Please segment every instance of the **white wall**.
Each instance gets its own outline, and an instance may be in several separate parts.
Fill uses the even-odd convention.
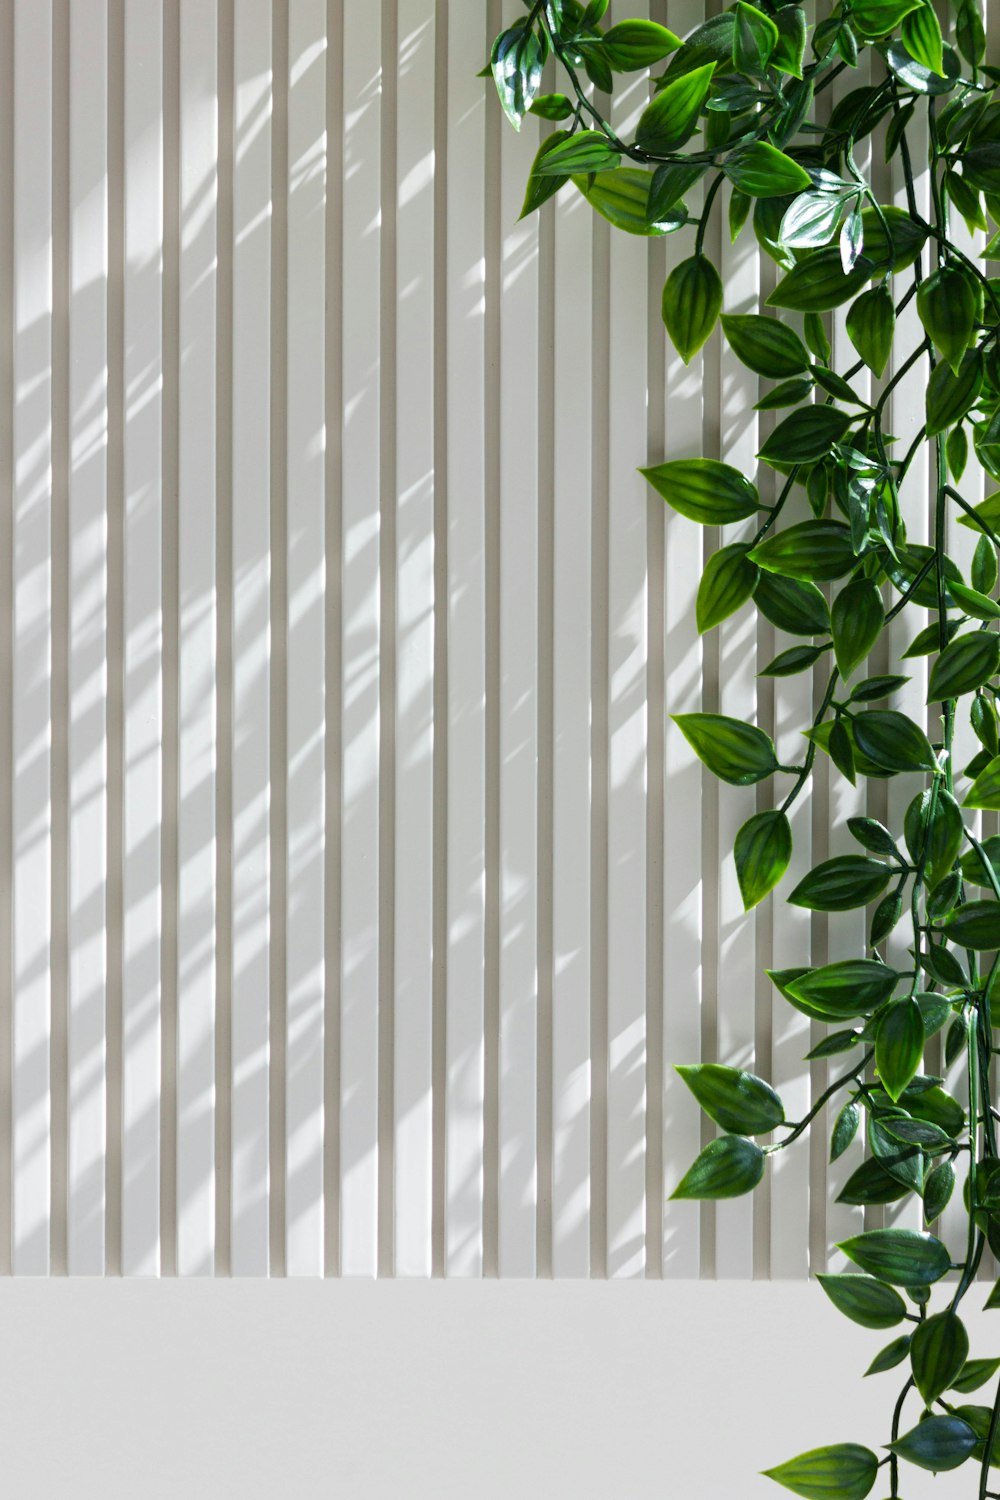
[[[540,216],[517,221],[539,123],[513,134],[478,71],[506,7],[488,0],[0,0],[0,345],[0,486],[0,694],[14,706],[0,733],[0,992],[10,1024],[0,1031],[0,1272],[160,1274],[802,1278],[861,1217],[829,1203],[824,1150],[790,1152],[755,1198],[713,1208],[663,1203],[701,1143],[699,1113],[670,1065],[703,1057],[752,1066],[773,1079],[797,1118],[826,1083],[826,1064],[806,1065],[810,1025],[772,994],[762,968],[855,949],[862,919],[741,913],[729,848],[755,797],[704,778],[666,712],[701,707],[753,714],[757,668],[786,643],[746,612],[700,642],[692,613],[703,553],[716,539],[665,511],[634,471],[645,460],[716,450],[749,469],[766,422],[752,411],[757,384],[714,339],[687,370],[666,346],[657,308],[666,269],[689,251],[689,235],[658,242],[613,235],[568,188]],[[750,238],[717,244],[730,311],[751,309],[774,280]],[[801,676],[761,686],[756,712],[792,757],[813,686]],[[828,799],[842,819],[866,794],[828,786],[820,772],[816,818],[797,807],[795,871],[823,853]],[[622,129],[647,97],[646,77],[628,76],[614,111]],[[670,24],[694,26],[702,0],[677,0]]]

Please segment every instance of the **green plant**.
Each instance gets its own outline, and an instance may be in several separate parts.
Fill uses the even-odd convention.
[[[827,663],[828,681],[798,764],[782,766],[770,737],[756,726],[708,712],[677,717],[683,733],[711,772],[740,787],[787,775],[792,785],[774,809],[752,815],[737,835],[734,856],[747,910],[781,882],[793,850],[788,808],[807,791],[819,753],[846,779],[908,777],[914,793],[900,831],[863,816],[848,822],[859,852],[820,863],[790,892],[790,902],[824,913],[871,905],[868,947],[848,960],[770,975],[788,1003],[834,1028],[808,1056],[852,1058],[802,1121],[792,1123],[768,1082],[736,1069],[703,1063],[678,1070],[721,1132],[684,1175],[674,1197],[719,1199],[752,1191],[774,1153],[791,1148],[830,1100],[838,1102],[830,1153],[840,1156],[865,1122],[868,1154],[840,1197],[876,1205],[919,1194],[927,1226],[942,1214],[964,1158],[968,1236],[957,1258],[933,1232],[875,1228],[841,1245],[860,1273],[819,1278],[838,1310],[868,1329],[913,1325],[876,1357],[869,1374],[908,1364],[884,1458],[855,1443],[816,1450],[768,1472],[798,1496],[866,1497],[886,1465],[891,1496],[898,1496],[900,1459],[936,1472],[975,1462],[979,1497],[990,1495],[990,1462],[1000,1465],[1000,1390],[991,1406],[970,1404],[970,1395],[1000,1371],[1000,1359],[971,1359],[961,1310],[987,1245],[1000,1255],[1000,1165],[989,1067],[995,1051],[992,1012],[1000,959],[1000,836],[980,841],[971,812],[1000,808],[1000,732],[998,728],[1000,491],[973,506],[958,489],[970,461],[1000,484],[1000,285],[956,244],[950,221],[956,214],[974,235],[1000,223],[1000,72],[984,64],[985,34],[977,0],[955,0],[946,38],[931,0],[844,0],[818,25],[795,0],[741,0],[682,39],[649,20],[606,21],[607,0],[525,0],[525,12],[494,41],[490,67],[504,111],[516,129],[528,111],[558,125],[538,150],[527,185],[525,214],[571,184],[617,229],[648,236],[694,230],[692,253],[672,270],[663,291],[663,322],[680,356],[688,362],[717,326],[743,364],[776,384],[761,404],[782,414],[758,454],[781,481],[773,504],[737,469],[709,458],[668,461],[642,471],[670,507],[710,528],[761,518],[755,536],[715,551],[699,590],[698,629],[708,630],[751,601],[769,620],[802,639],[763,670],[777,677]],[[724,181],[730,181],[729,234],[752,233],[783,272],[764,312],[726,317],[722,280],[705,247]],[[905,675],[855,676],[902,611],[920,615],[905,657],[932,656],[928,694],[935,734],[889,704]],[[619,138],[595,98],[612,91],[616,73],[652,69],[651,98],[630,141]],[[926,420],[909,448],[899,452],[887,427],[891,392],[920,360],[927,369]],[[907,540],[905,480],[926,446],[934,481],[930,544]],[[945,1029],[945,1062],[966,1061],[968,1109],[920,1071],[927,1038]],[[881,203],[857,147],[872,136],[874,159],[898,162],[909,209]],[[859,359],[836,372],[823,315],[847,304],[846,329]],[[944,550],[950,515],[978,538],[967,578]],[[868,51],[872,74],[830,108],[825,90]],[[964,770],[954,764],[957,714],[967,714],[981,748]],[[906,915],[913,931],[906,969],[887,963],[885,941]],[[543,65],[552,57],[564,70],[567,92],[541,94]],[[851,382],[867,365],[879,392],[870,402]],[[794,494],[805,494],[807,519],[783,525]],[[914,300],[920,324],[915,339],[896,318]],[[926,169],[932,209],[921,215],[915,183]],[[909,1394],[923,1403],[918,1417],[900,1434]],[[1000,231],[980,254],[1000,259]],[[698,187],[703,205],[696,213],[684,201]],[[1000,1282],[985,1305],[1000,1308]]]

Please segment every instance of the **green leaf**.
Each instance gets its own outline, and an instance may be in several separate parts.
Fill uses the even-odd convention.
[[[908,1433],[888,1446],[893,1453],[918,1467],[934,1472],[948,1471],[960,1466],[974,1451],[977,1441],[976,1435],[971,1426],[956,1416],[929,1416]]]
[[[950,1161],[943,1161],[927,1177],[924,1193],[924,1222],[929,1225],[940,1216],[951,1197],[955,1182],[955,1171]]]
[[[957,803],[945,787],[938,787],[935,793],[930,787],[918,794],[908,806],[904,819],[904,834],[912,862],[917,866],[923,855],[928,885],[932,887],[952,868],[964,838],[963,820]]]
[[[1000,1368],[1000,1358],[967,1360],[958,1377],[951,1382],[950,1388],[963,1394],[972,1393],[993,1378]]]
[[[934,1284],[950,1270],[951,1258],[945,1245],[933,1235],[906,1229],[879,1229],[868,1231],[845,1240],[838,1247],[864,1271],[880,1279],[903,1288]]]
[[[1000,193],[1000,142],[988,141],[985,143],[976,145],[964,152],[961,158],[963,180],[970,186],[992,194]]]
[[[654,65],[682,46],[681,39],[662,25],[648,20],[630,19],[616,24],[604,33],[603,42],[604,51],[613,69],[623,72],[638,71]]]
[[[827,404],[802,407],[778,423],[757,455],[764,460],[790,464],[813,462],[826,456],[833,445],[842,438],[851,424],[850,416]]]
[[[897,29],[904,17],[919,4],[921,0],[858,0],[852,8],[851,15],[859,33],[867,37],[877,37],[885,35]]]
[[[755,604],[763,616],[777,627],[793,635],[812,636],[824,633],[830,628],[829,614],[825,599],[815,584],[773,574],[765,571],[760,574],[753,596]]]
[[[925,1041],[922,1013],[915,999],[909,997],[893,1001],[886,1010],[878,1026],[875,1051],[876,1066],[882,1085],[893,1101],[897,1101],[919,1068]]]
[[[801,340],[792,328],[775,318],[754,314],[722,314],[721,321],[724,335],[740,361],[756,373],[772,379],[784,379],[801,373],[809,369],[809,356]]]
[[[689,363],[711,334],[719,317],[723,300],[722,282],[714,265],[705,256],[696,254],[676,266],[667,278],[662,296],[662,319],[673,343],[685,364]]]
[[[859,1045],[862,1039],[861,1031],[850,1029],[830,1033],[819,1043],[806,1054],[806,1060],[818,1059],[841,1054]],[[833,1135],[836,1135],[840,1118],[850,1109],[856,1108],[850,1102],[843,1106],[834,1127]],[[846,1144],[851,1144],[849,1139]]]
[[[802,79],[807,35],[807,24],[804,11],[799,5],[785,5],[777,13],[776,20],[779,36],[770,60],[772,67],[797,79]]]
[[[844,1020],[871,1012],[890,997],[897,981],[897,972],[876,960],[864,959],[843,960],[807,971],[786,985],[789,993],[808,1003],[821,1018],[833,1021]]]
[[[1000,948],[1000,902],[993,900],[979,900],[966,903],[949,914],[943,923],[949,940],[960,947],[977,951],[992,951]]]
[[[973,339],[977,310],[977,299],[971,282],[963,272],[950,267],[933,271],[921,284],[917,294],[917,311],[927,335],[957,376],[965,353]]]
[[[874,675],[862,680],[851,692],[851,701],[856,703],[884,699],[904,686],[910,679],[906,676],[893,674],[889,675]]]
[[[846,855],[822,862],[811,870],[793,890],[787,898],[791,904],[819,911],[844,911],[865,905],[882,894],[892,874],[891,868],[879,860],[859,855]]]
[[[659,220],[654,220],[649,211],[648,203],[652,180],[651,174],[642,170],[622,167],[618,170],[574,175],[572,181],[592,208],[616,228],[641,237],[656,237],[673,231],[686,222],[686,212],[683,208],[668,212]]]
[[[959,524],[985,535],[984,526],[996,531],[1000,528],[1000,491],[996,491],[985,500],[973,507],[974,515],[964,513],[956,517]]]
[[[701,635],[713,628],[741,608],[752,596],[760,570],[746,557],[750,547],[742,543],[735,543],[714,552],[706,566],[698,590],[696,604],[697,629]]]
[[[852,726],[855,739],[860,749],[876,764],[894,772],[934,770],[936,763],[933,751],[924,731],[905,715],[895,710],[867,710],[853,717]]]
[[[776,23],[761,11],[739,0],[736,9],[736,24],[734,33],[733,60],[738,72],[754,76],[762,76],[778,41],[779,34]]]
[[[971,787],[963,800],[962,805],[971,809],[993,810],[1000,809],[1000,755],[990,760],[983,770],[977,775]]]
[[[651,221],[658,221],[680,202],[686,192],[704,175],[706,168],[704,164],[681,161],[660,166],[654,171],[648,197],[647,212]]]
[[[736,468],[714,460],[697,458],[672,461],[639,471],[670,506],[688,519],[707,525],[721,525],[747,519],[760,509],[760,497],[754,485]]]
[[[852,1274],[841,1275],[821,1274],[816,1278],[836,1308],[853,1321],[866,1328],[883,1330],[897,1325],[906,1316],[906,1306],[902,1297],[893,1287],[867,1276]]]
[[[849,1443],[832,1445],[810,1451],[763,1473],[805,1500],[865,1500],[874,1485],[878,1468],[878,1459],[872,1451],[858,1444]]]
[[[737,188],[756,198],[777,197],[799,192],[810,187],[810,178],[803,168],[791,158],[767,142],[759,141],[737,151],[725,161],[723,169],[730,180]]]
[[[1000,614],[1000,607],[989,597],[997,583],[998,569],[996,548],[987,536],[981,535],[977,541],[970,572],[973,588],[979,595],[980,600],[986,595],[986,602]],[[979,614],[978,618],[992,618],[996,616]],[[960,428],[959,432],[965,431]]]
[[[954,480],[960,480],[967,464],[968,458],[968,438],[964,427],[960,425],[954,428],[949,432],[946,443],[946,456],[949,470]]]
[[[773,410],[798,405],[809,397],[815,384],[810,376],[783,381],[773,387],[768,394],[755,404],[754,411]]]
[[[702,1109],[725,1131],[741,1135],[767,1134],[784,1121],[785,1115],[781,1099],[768,1083],[746,1071],[716,1064],[676,1065],[676,1070],[694,1095]]]
[[[848,274],[844,272],[838,247],[814,251],[806,255],[791,269],[767,299],[767,305],[805,312],[820,312],[832,310],[846,302],[862,287],[871,273],[858,262]]]
[[[831,1144],[830,1159],[831,1163],[837,1160],[851,1144],[858,1130],[860,1121],[860,1112],[857,1105],[849,1099],[839,1111],[831,1134]],[[849,1036],[851,1046],[856,1044],[857,1038],[854,1032],[843,1034]],[[808,1056],[813,1057],[818,1053],[816,1048]]]
[[[779,810],[761,812],[752,817],[740,828],[735,840],[734,855],[744,909],[748,911],[762,900],[779,882],[787,869],[792,854],[792,834],[787,816]]]
[[[567,96],[561,93],[537,96],[530,107],[530,113],[550,121],[559,121],[569,118],[573,112],[573,105]]]
[[[520,22],[496,37],[491,54],[491,68],[500,102],[510,123],[519,131],[523,117],[532,104],[540,86],[543,61],[537,35],[524,22]]]
[[[941,27],[932,5],[925,1],[902,19],[901,38],[910,56],[933,73],[944,76],[943,59],[943,41]]]
[[[895,328],[895,311],[892,296],[886,283],[881,284],[863,293],[853,302],[846,319],[847,333],[859,355],[879,379],[884,373],[891,351]]]
[[[763,1150],[754,1142],[737,1135],[726,1135],[711,1142],[701,1153],[670,1196],[674,1200],[726,1199],[742,1195],[753,1190],[762,1178],[766,1159]]]
[[[785,246],[795,249],[811,249],[828,244],[837,229],[844,212],[846,201],[842,195],[829,192],[805,192],[796,197],[784,214],[780,228],[780,240]]]
[[[563,188],[568,178],[561,175],[549,175],[538,170],[538,163],[562,142],[570,138],[567,131],[555,131],[543,140],[536,155],[527,181],[525,198],[519,218],[524,219],[537,210]]]
[[[769,572],[775,572],[792,578],[813,582],[826,581],[840,577],[852,569],[856,561],[852,546],[849,528],[839,522],[816,520],[801,522],[767,538],[748,554],[752,562]],[[759,587],[754,596],[759,601]]]
[[[748,785],[764,779],[779,768],[773,742],[760,728],[730,717],[708,713],[691,713],[671,716],[703,763],[720,779],[734,785]]]
[[[969,1352],[968,1335],[962,1320],[950,1310],[933,1315],[920,1324],[913,1333],[911,1348],[911,1358],[914,1381],[926,1407],[930,1407],[949,1388],[964,1366]]]
[[[978,850],[972,848],[961,857],[960,864],[964,878],[971,884],[983,887],[988,886],[992,887],[992,883],[985,869]],[[994,835],[980,841],[981,846],[995,877],[1000,881],[1000,836]]]
[[[901,1200],[911,1189],[911,1184],[902,1182],[890,1173],[882,1163],[873,1156],[865,1159],[851,1175],[835,1201],[854,1206],[882,1206]]]
[[[945,431],[966,416],[978,399],[983,383],[983,362],[981,352],[976,348],[966,351],[956,375],[947,363],[941,363],[936,366],[929,381],[926,398],[927,437],[931,438]]]
[[[958,604],[962,606],[966,613],[985,622],[1000,618],[1000,605],[986,594],[976,589],[952,582],[950,586],[950,591]],[[986,537],[980,537],[977,550],[981,542],[986,542],[988,547],[993,548]]]
[[[853,837],[864,847],[872,852],[886,854],[898,854],[896,842],[886,828],[876,820],[868,817],[850,817],[848,821],[848,828]]]
[[[963,695],[981,686],[996,674],[1000,665],[1000,637],[995,632],[979,630],[954,639],[941,653],[933,667],[930,676],[928,702],[938,701]]]
[[[905,1334],[894,1339],[877,1354],[865,1372],[865,1376],[885,1372],[896,1367],[908,1357],[911,1340],[911,1335]]]
[[[969,62],[977,65],[981,63],[985,54],[985,32],[979,6],[975,0],[961,0],[956,13],[956,40],[963,55]]]
[[[656,95],[639,118],[636,130],[636,143],[642,150],[654,155],[666,154],[675,150],[689,139],[697,127],[698,118],[711,86],[715,64],[710,62],[670,82]]]
[[[594,130],[585,130],[566,136],[543,157],[537,157],[532,169],[535,173],[568,175],[610,170],[618,167],[621,159],[619,152],[613,147],[602,132]]]
[[[868,654],[881,634],[885,619],[882,598],[876,585],[869,580],[860,579],[847,584],[834,600],[831,613],[833,641],[836,659],[842,678],[846,681],[860,663]]]
[[[965,1128],[965,1113],[958,1101],[938,1086],[915,1095],[908,1093],[903,1095],[906,1107],[915,1117],[929,1121],[938,1125],[954,1138]]]
[[[784,677],[797,674],[808,669],[826,653],[827,646],[797,646],[789,648],[782,652],[758,672],[758,676]]]

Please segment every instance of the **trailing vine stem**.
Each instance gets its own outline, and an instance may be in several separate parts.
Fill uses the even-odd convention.
[[[913,1328],[877,1357],[878,1370],[909,1364],[892,1413],[886,1457],[857,1444],[834,1444],[766,1471],[797,1494],[868,1495],[883,1464],[898,1498],[902,1461],[937,1470],[974,1460],[983,1500],[1000,1428],[1000,1385],[989,1408],[958,1401],[1000,1370],[969,1359],[963,1311],[988,1246],[1000,1255],[1000,1163],[991,1072],[994,1055],[993,996],[1000,956],[1000,843],[978,838],[974,814],[1000,807],[1000,601],[1000,495],[973,505],[959,488],[967,465],[976,464],[1000,485],[1000,286],[951,234],[952,209],[971,227],[993,221],[1000,250],[1000,75],[987,62],[979,0],[958,0],[953,35],[944,36],[932,0],[850,0],[816,25],[796,1],[740,0],[681,40],[649,19],[606,21],[607,0],[522,0],[528,15],[495,41],[491,68],[504,111],[519,129],[528,110],[568,125],[542,142],[527,184],[525,214],[563,190],[578,192],[618,230],[648,237],[692,233],[691,254],[672,257],[661,308],[669,339],[688,364],[720,325],[732,356],[773,386],[761,404],[765,436],[757,458],[783,476],[774,504],[764,504],[751,476],[718,458],[675,456],[642,470],[654,489],[683,518],[712,527],[747,527],[711,557],[697,595],[698,630],[704,633],[750,603],[793,642],[762,670],[779,681],[834,655],[799,765],[758,726],[715,713],[674,715],[677,727],[709,770],[740,787],[790,773],[793,785],[740,828],[733,855],[747,911],[782,881],[794,855],[790,811],[806,794],[822,755],[845,780],[912,778],[915,790],[898,833],[860,812],[847,825],[862,853],[836,855],[801,874],[788,900],[816,912],[866,908],[867,940],[857,957],[773,974],[778,991],[809,1018],[833,1027],[809,1058],[856,1054],[794,1123],[771,1084],[744,1069],[710,1062],[679,1066],[684,1081],[720,1130],[673,1190],[675,1199],[716,1199],[754,1190],[772,1156],[794,1146],[842,1095],[831,1137],[832,1158],[851,1150],[864,1119],[868,1148],[840,1194],[846,1203],[876,1207],[916,1194],[925,1231],[889,1226],[852,1235],[840,1247],[862,1274],[821,1276],[836,1308],[864,1326]],[[724,309],[726,286],[711,259],[709,229],[724,206],[732,239],[751,232],[782,273],[765,310]],[[651,95],[631,131],[614,130],[600,104],[619,74],[651,69]],[[911,679],[900,671],[856,677],[881,640],[894,666],[929,657],[927,709],[894,697]],[[956,1183],[955,1165],[967,1163],[961,1261],[935,1232]],[[947,1068],[964,1063],[964,1101],[921,1070],[927,1041],[941,1032]],[[923,409],[899,458],[892,433],[917,369],[926,369]],[[896,163],[906,208],[883,202],[861,146]],[[866,48],[876,68],[870,85],[850,80],[820,121],[815,98],[852,71]],[[841,306],[857,358],[838,374],[826,316]],[[961,568],[947,553],[951,517],[969,527],[976,551]],[[966,766],[956,765],[959,715],[966,710],[980,748]],[[540,95],[543,61],[551,54],[567,76],[569,94]],[[918,611],[929,613],[902,653],[886,627]],[[907,1400],[916,1391],[924,1410],[909,1432],[900,1431]],[[684,197],[705,178],[702,210],[690,213]],[[934,1287],[958,1273],[940,1310],[932,1310]],[[878,385],[871,398],[852,385],[866,369]],[[1000,1308],[1000,1282],[986,1305]]]

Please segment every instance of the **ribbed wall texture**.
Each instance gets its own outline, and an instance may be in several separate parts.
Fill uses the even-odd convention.
[[[666,711],[757,712],[791,756],[812,702],[809,678],[754,679],[783,641],[745,612],[699,641],[694,596],[710,534],[665,512],[635,472],[641,462],[708,451],[750,470],[765,426],[754,379],[714,339],[687,370],[666,346],[657,308],[668,264],[690,252],[687,235],[657,243],[615,235],[569,190],[524,223],[517,219],[539,125],[512,133],[479,71],[510,0],[0,0],[0,702],[0,873],[0,1268],[18,1273],[800,1277],[860,1222],[861,1210],[829,1204],[823,1139],[783,1156],[756,1198],[701,1209],[664,1198],[701,1143],[698,1109],[669,1065],[702,1057],[749,1065],[774,1079],[795,1119],[826,1084],[827,1064],[803,1064],[811,1026],[773,994],[762,970],[858,950],[864,916],[743,915],[728,849],[755,796],[704,778]],[[796,870],[827,853],[828,804],[842,820],[866,795],[820,775],[814,807],[795,805]],[[751,309],[773,275],[747,232],[734,248],[716,238],[730,311]],[[648,95],[645,77],[627,76],[613,110],[625,129]],[[917,430],[923,376],[903,386],[895,432]],[[701,0],[670,0],[669,24],[683,33],[701,19]],[[616,13],[667,19],[666,0],[627,0]],[[910,531],[920,532],[920,475],[914,477]],[[905,698],[922,703],[920,662]]]

